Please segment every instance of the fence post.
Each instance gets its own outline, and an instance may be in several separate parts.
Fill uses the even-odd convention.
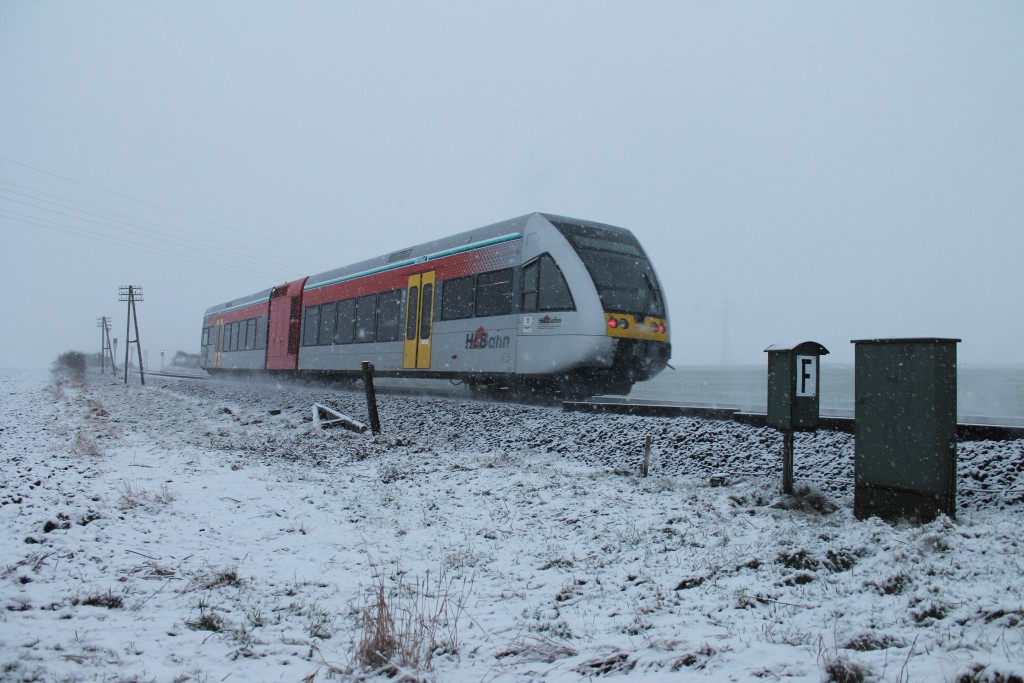
[[[377,406],[373,381],[373,377],[374,367],[372,362],[366,361],[361,362],[362,369],[371,430],[374,435],[379,434],[381,430]]]

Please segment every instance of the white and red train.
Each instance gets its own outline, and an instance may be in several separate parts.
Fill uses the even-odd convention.
[[[378,376],[440,378],[465,381],[473,387],[554,392],[569,395],[627,393],[635,382],[651,378],[666,367],[671,353],[667,310],[662,287],[645,251],[629,230],[573,218],[533,213],[294,281],[207,309],[202,330],[202,366],[212,372],[276,373],[304,377],[335,378],[360,376],[362,361],[372,361]]]

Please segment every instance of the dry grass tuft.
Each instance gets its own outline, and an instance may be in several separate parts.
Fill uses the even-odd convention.
[[[463,613],[470,587],[465,578],[458,587],[453,579],[448,579],[443,572],[434,582],[428,575],[425,580],[407,583],[400,577],[392,590],[388,590],[383,577],[379,576],[366,606],[361,610],[362,632],[354,652],[355,665],[364,672],[382,673],[393,677],[404,671],[430,671],[434,656],[442,654],[456,654],[458,650],[458,623]]]
[[[155,504],[162,506],[170,505],[176,499],[176,495],[170,491],[166,484],[161,484],[159,491],[148,491],[137,482],[126,481],[122,481],[121,494],[118,503],[122,509],[130,509]]]
[[[81,455],[96,457],[104,455],[95,439],[84,432],[79,431],[76,437],[74,448],[75,452]]]

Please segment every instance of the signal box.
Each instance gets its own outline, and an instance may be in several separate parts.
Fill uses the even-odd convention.
[[[822,344],[811,341],[790,345],[776,344],[764,349],[768,354],[768,380],[767,425],[785,432],[815,430],[819,420],[820,390],[819,358],[830,353]]]

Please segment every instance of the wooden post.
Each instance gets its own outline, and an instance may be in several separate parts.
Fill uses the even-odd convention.
[[[793,456],[794,434],[793,430],[783,430],[783,465],[782,484],[783,494],[793,495]]]
[[[645,438],[644,451],[644,458],[641,470],[641,476],[646,478],[648,476],[650,459],[650,454],[652,442],[652,437],[648,434]]]
[[[381,430],[374,388],[373,379],[374,366],[372,362],[366,361],[361,362],[371,429],[373,434],[379,434]]]

